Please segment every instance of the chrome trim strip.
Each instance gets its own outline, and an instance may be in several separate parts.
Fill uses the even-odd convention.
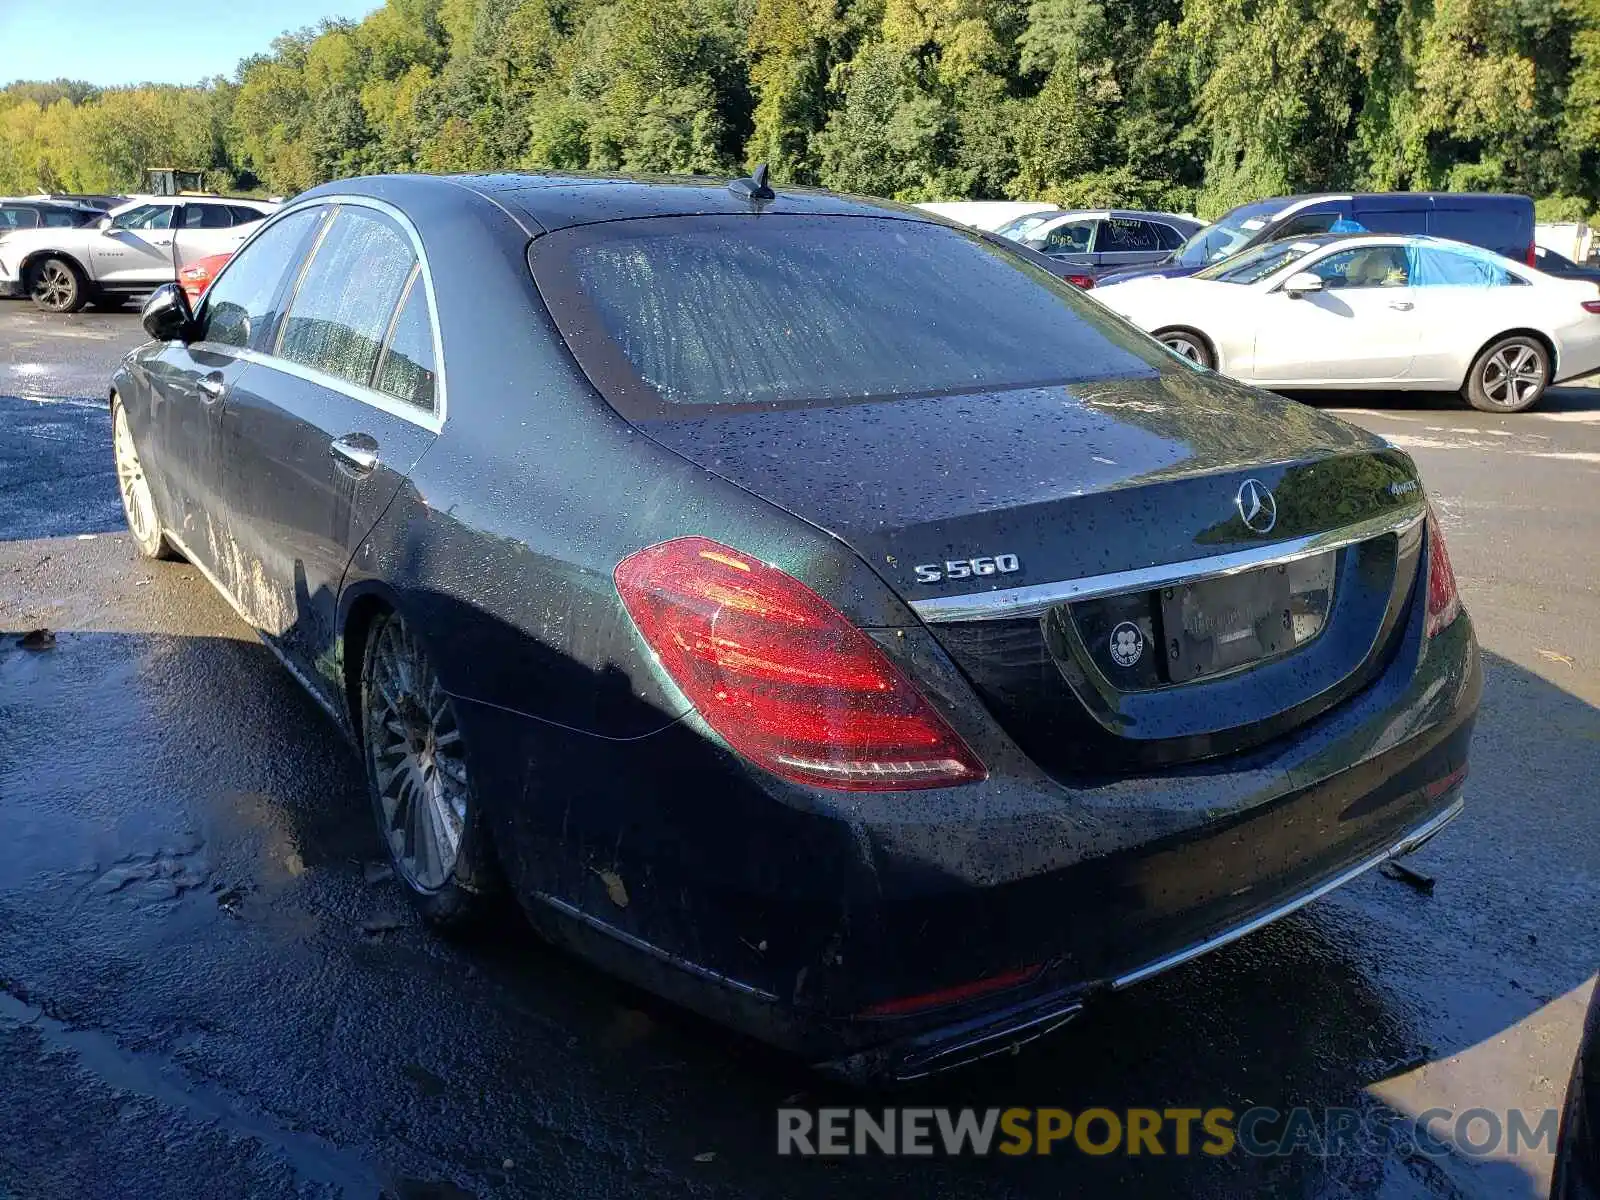
[[[1151,963],[1113,980],[1111,985],[1115,990],[1128,987],[1244,937],[1324,896],[1390,859],[1412,852],[1436,834],[1463,811],[1464,800],[1458,796],[1452,804],[1384,850],[1307,892],[1243,924]]]
[[[318,207],[336,209],[343,204],[369,208],[387,214],[404,230],[410,240],[420,266],[428,302],[435,356],[435,392],[433,412],[427,412],[370,388],[339,379],[278,356],[229,346],[224,351],[334,390],[438,434],[447,418],[447,376],[438,306],[429,261],[419,234],[405,212],[387,202],[366,196],[333,194],[317,196],[282,207],[270,215],[235,252],[214,283],[222,280],[228,267],[268,228],[292,213]],[[313,259],[332,221],[327,221],[319,232],[318,241],[299,268],[301,278]]]
[[[1056,1031],[1079,1015],[1085,1006],[1080,998],[1049,1006],[1046,1010],[1015,1025],[980,1032],[946,1046],[932,1045],[911,1053],[891,1070],[897,1082],[907,1082],[940,1074],[1017,1049]]]
[[[749,997],[766,1002],[775,1002],[779,998],[774,994],[716,972],[680,957],[596,918],[571,903],[545,893],[535,892],[532,897],[564,915],[575,919],[597,932],[611,937],[632,948],[697,977],[726,987]]]
[[[1343,528],[1240,551],[1069,580],[959,596],[943,596],[912,600],[909,607],[928,624],[1040,616],[1058,604],[1163,587],[1281,564],[1341,548],[1387,534],[1407,535],[1425,518],[1425,508],[1420,502],[1406,507],[1399,516],[1392,511]]]

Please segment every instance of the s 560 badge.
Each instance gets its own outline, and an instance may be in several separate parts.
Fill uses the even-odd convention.
[[[974,577],[1013,573],[1020,571],[1020,563],[1017,554],[1003,553],[991,556],[981,556],[963,560],[948,560],[943,563],[916,565],[914,569],[917,582],[927,584],[968,579]]]

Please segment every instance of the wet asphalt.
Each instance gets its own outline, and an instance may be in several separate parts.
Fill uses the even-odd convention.
[[[542,946],[515,917],[462,946],[423,932],[382,870],[357,763],[331,724],[190,566],[136,561],[117,504],[102,395],[112,364],[141,337],[131,313],[46,317],[0,302],[0,1129],[0,1198],[134,1196],[976,1196],[1143,1195],[1542,1196],[1549,1156],[1121,1158],[778,1160],[774,1111],[782,1102],[1090,1107],[1341,1106],[1410,1117],[1431,1107],[1541,1110],[1559,1104],[1600,947],[1600,594],[1600,390],[1563,389],[1537,413],[1493,418],[1439,401],[1390,396],[1320,399],[1413,452],[1445,522],[1458,577],[1486,653],[1487,681],[1462,818],[1408,863],[1437,881],[1431,896],[1375,873],[1231,947],[1103,1003],[1032,1051],[885,1097],[853,1095]],[[17,635],[40,626],[55,631],[51,649],[25,650]]]

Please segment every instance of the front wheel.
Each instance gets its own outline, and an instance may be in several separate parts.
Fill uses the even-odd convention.
[[[1497,341],[1484,350],[1472,365],[1463,394],[1470,405],[1480,411],[1500,413],[1522,412],[1536,404],[1547,388],[1551,374],[1549,353],[1541,342],[1527,335],[1513,335]]]
[[[163,533],[150,486],[132,437],[125,409],[119,396],[112,400],[113,449],[119,492],[128,527],[140,556],[147,559],[179,559],[181,555]]]
[[[419,641],[397,613],[381,617],[367,637],[361,684],[363,750],[374,813],[394,870],[426,921],[439,928],[464,927],[490,912],[498,882],[489,841],[469,778],[466,748],[452,700],[444,691]]]
[[[1215,369],[1215,357],[1206,339],[1194,330],[1174,328],[1156,331],[1153,336],[1165,346],[1184,359],[1207,369]]]
[[[70,261],[64,258],[51,256],[30,267],[28,274],[28,292],[36,306],[45,311],[56,313],[73,313],[78,311],[88,302],[88,287],[80,272]]]

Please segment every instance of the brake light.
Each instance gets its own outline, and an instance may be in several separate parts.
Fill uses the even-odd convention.
[[[767,771],[793,782],[846,791],[888,791],[949,786],[985,779],[986,768],[879,647],[811,589],[789,575],[739,551],[703,537],[683,537],[638,551],[619,563],[613,575],[625,608],[658,660],[703,718],[733,749]]]
[[[1091,275],[1083,274],[1068,274],[1063,277],[1066,282],[1082,289],[1087,290],[1093,288],[1095,284],[1095,280]]]
[[[1426,526],[1428,549],[1427,608],[1424,634],[1430,638],[1446,629],[1461,613],[1461,605],[1456,582],[1445,541],[1437,518],[1430,506]]]
[[[1526,256],[1526,264],[1531,267],[1537,267],[1537,246],[1536,242],[1530,242],[1527,249]]]
[[[1600,314],[1600,299],[1582,301],[1581,305],[1584,310],[1592,314]]]

